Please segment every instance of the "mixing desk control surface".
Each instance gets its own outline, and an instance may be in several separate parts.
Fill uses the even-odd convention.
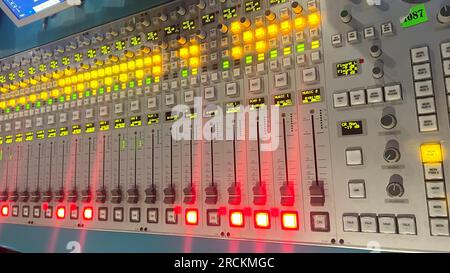
[[[449,251],[450,235],[445,172],[449,165],[446,154],[449,136],[450,78],[450,18],[448,1],[276,0],[186,0],[173,2],[1,60],[0,73],[0,222],[26,225],[269,241],[353,247],[366,247],[375,243],[385,249],[424,251]]]

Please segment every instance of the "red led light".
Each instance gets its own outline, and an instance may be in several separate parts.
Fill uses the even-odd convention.
[[[230,225],[233,227],[244,227],[244,215],[242,211],[238,211],[234,210],[236,211],[230,211]]]
[[[65,208],[63,207],[58,207],[57,210],[56,215],[58,219],[64,219],[65,217]]]
[[[9,207],[8,205],[4,205],[1,210],[2,217],[3,216],[8,216],[9,212]]]
[[[255,227],[258,228],[262,228],[266,229],[270,228],[270,216],[268,211],[257,211],[259,212],[255,212],[255,219],[254,217],[255,223]]]
[[[90,207],[86,207],[88,208],[84,208],[83,214],[83,218],[86,220],[92,220],[93,218],[93,209]]]
[[[286,230],[298,230],[299,227],[298,222],[298,216],[297,212],[282,212],[282,228]]]
[[[186,221],[186,224],[189,225],[197,225],[198,223],[198,210],[196,209],[188,209],[187,208],[185,217]]]

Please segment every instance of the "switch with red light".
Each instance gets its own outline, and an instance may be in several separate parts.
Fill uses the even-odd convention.
[[[270,213],[267,211],[256,211],[254,221],[255,219],[255,227],[258,228],[265,229],[269,229],[270,227]]]
[[[296,212],[290,212],[284,211],[286,212],[281,212],[282,228],[282,229],[287,230],[298,230],[299,228],[298,217],[298,213]]]
[[[56,215],[58,219],[64,219],[66,216],[66,211],[65,207],[58,207],[56,211]]]
[[[9,215],[9,206],[7,205],[3,205],[1,209],[1,212],[2,216],[6,217],[7,216]]]
[[[163,202],[166,204],[174,204],[175,202],[176,195],[175,188],[171,185],[167,187],[166,187],[163,192],[164,192],[164,198]]]
[[[92,220],[93,218],[93,208],[91,207],[86,207],[85,209],[84,207],[83,214],[83,219],[86,220]]]
[[[295,196],[293,187],[288,183],[290,182],[286,182],[285,185],[281,186],[280,189],[281,205],[284,206],[293,206],[295,201]]]
[[[232,227],[244,227],[245,224],[244,219],[244,215],[243,211],[237,210],[232,210],[231,209],[229,219],[231,228]]]
[[[239,205],[241,202],[241,191],[239,186],[235,185],[234,185],[228,188],[229,199],[228,197],[228,203],[231,205]]]
[[[145,203],[148,204],[154,204],[156,203],[157,193],[156,188],[153,184],[152,186],[146,189],[145,192]]]
[[[183,197],[183,202],[186,204],[194,204],[196,200],[196,195],[194,187],[192,187],[191,185],[183,189],[184,199]]]
[[[196,209],[186,209],[185,220],[187,225],[197,225],[198,223],[198,210]]]

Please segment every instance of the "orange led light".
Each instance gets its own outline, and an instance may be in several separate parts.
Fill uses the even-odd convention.
[[[186,224],[189,225],[197,225],[198,223],[198,210],[196,209],[187,209],[186,212],[186,216],[185,214],[186,220]]]
[[[282,228],[286,230],[296,230],[299,228],[298,223],[298,216],[297,212],[283,212],[281,213],[282,217]]]
[[[200,53],[200,49],[198,45],[192,45],[189,47],[189,51],[190,55],[194,56],[198,56]]]
[[[154,65],[160,65],[162,63],[162,59],[161,55],[155,55],[152,57],[152,61]]]
[[[306,23],[307,25],[306,19],[303,17],[299,17],[294,20],[294,27],[298,30],[302,30],[306,28]]]
[[[243,40],[245,43],[249,43],[253,42],[254,38],[254,35],[252,30],[248,30],[243,33]]]
[[[8,205],[4,205],[1,210],[2,216],[8,216],[9,212],[9,207]]]
[[[155,66],[153,67],[152,68],[152,74],[156,76],[157,76],[161,75],[162,71],[162,70],[161,66]]]
[[[244,216],[242,211],[230,211],[230,225],[233,227],[244,227]]]
[[[93,218],[93,208],[89,207],[85,208],[84,207],[83,216],[84,220],[92,220]]]
[[[230,26],[230,29],[233,34],[237,34],[241,32],[242,28],[242,26],[240,22],[238,21],[234,21],[236,22],[232,22]]]
[[[137,59],[135,62],[136,68],[140,69],[144,68],[144,59],[140,58],[141,59]]]
[[[258,228],[263,228],[267,229],[270,228],[270,217],[269,212],[265,211],[258,211],[260,212],[255,212],[255,227]]]
[[[272,24],[267,27],[267,32],[270,38],[271,37],[276,37],[278,34],[278,25],[276,24]]]
[[[179,49],[179,54],[180,58],[184,59],[188,59],[189,57],[189,49],[185,47]]]
[[[56,215],[58,219],[64,219],[65,217],[65,208],[63,207],[58,207],[57,210]]]
[[[235,47],[233,47],[231,51],[231,56],[235,59],[241,59],[243,54],[243,51],[241,47],[237,46]]]
[[[189,63],[190,67],[199,67],[200,63],[199,58],[197,57],[193,57],[189,59]]]
[[[265,53],[267,49],[267,45],[265,41],[258,41],[257,43],[256,41],[255,48],[257,53]]]
[[[266,35],[266,29],[264,27],[260,27],[255,29],[255,37],[258,41],[259,40],[265,39]]]
[[[287,34],[291,31],[292,27],[291,26],[291,22],[288,20],[286,20],[280,23],[280,30],[283,34]]]
[[[309,15],[308,16],[308,23],[310,27],[317,27],[320,23],[321,20],[320,15],[320,14],[316,12],[314,13],[313,13]]]

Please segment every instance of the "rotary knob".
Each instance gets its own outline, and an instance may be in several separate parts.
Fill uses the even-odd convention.
[[[392,114],[385,114],[387,115],[383,115],[380,121],[382,128],[389,130],[395,128],[397,124],[397,118]]]
[[[374,45],[370,47],[370,55],[374,58],[378,58],[382,55],[382,51],[380,47],[378,45]]]
[[[196,33],[196,35],[200,40],[204,40],[206,37],[206,32],[202,30],[198,30]]]
[[[388,147],[390,148],[386,148],[383,154],[383,157],[386,162],[390,163],[394,163],[399,161],[401,156],[400,152],[397,148],[393,147]]]
[[[292,2],[291,6],[293,11],[294,11],[295,14],[302,14],[303,10],[303,8],[297,1],[293,1],[295,2]]]
[[[440,10],[437,17],[438,21],[443,24],[447,24],[450,23],[450,5],[444,5]]]
[[[180,16],[184,16],[186,13],[186,9],[184,7],[180,6],[179,5],[176,9],[176,11]]]
[[[202,10],[206,8],[206,4],[205,0],[199,0],[196,6],[197,6],[198,9]]]
[[[342,10],[340,13],[340,18],[343,23],[347,24],[351,22],[353,18],[351,14],[348,10]]]
[[[379,79],[383,77],[384,75],[383,67],[381,65],[377,64],[376,64],[374,68],[373,66],[372,73],[374,79]]]
[[[403,184],[399,182],[393,181],[388,184],[386,188],[387,194],[391,197],[399,197],[403,196],[404,192],[404,188]]]
[[[162,21],[162,22],[166,22],[168,20],[168,16],[164,13],[159,13],[158,15],[158,19]]]

